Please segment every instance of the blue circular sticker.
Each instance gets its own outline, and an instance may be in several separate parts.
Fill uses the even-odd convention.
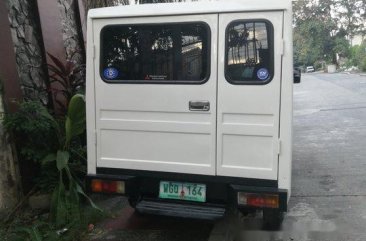
[[[265,68],[262,68],[257,71],[257,75],[258,79],[263,80],[264,80],[268,79],[269,75],[269,71]]]
[[[112,80],[117,78],[119,74],[118,70],[116,68],[112,68],[112,67],[110,68],[106,68],[103,72],[104,77],[109,80]]]

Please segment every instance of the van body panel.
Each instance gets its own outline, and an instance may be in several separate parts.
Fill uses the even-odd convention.
[[[185,205],[211,207],[230,205],[241,208],[265,210],[269,207],[254,207],[243,202],[238,195],[255,195],[259,198],[274,196],[279,197],[278,211],[286,211],[291,192],[293,62],[292,57],[292,1],[246,0],[242,1],[224,1],[151,4],[95,9],[88,12],[86,91],[87,111],[87,136],[88,172],[87,185],[90,191],[110,193],[110,189],[94,191],[91,184],[96,180],[108,186],[113,181],[122,181],[124,185],[123,194],[128,196],[132,207],[142,200],[154,203],[157,213],[172,212],[169,208],[162,208],[161,203],[182,205],[178,216],[186,216]],[[200,82],[182,79],[146,82],[144,78],[123,78],[116,81],[106,79],[104,73],[109,66],[102,62],[106,55],[103,51],[103,31],[110,26],[131,26],[131,33],[144,24],[147,31],[151,30],[145,26],[173,26],[187,23],[205,23],[209,29],[208,64],[208,75]],[[162,182],[188,183],[205,186],[206,201],[202,203],[191,201],[160,198],[159,187]],[[251,50],[243,50],[243,42],[250,40],[260,44]],[[116,37],[117,41],[108,45],[125,52],[120,46],[123,38]],[[248,54],[257,55],[257,60],[239,57]],[[183,41],[177,52],[184,56]],[[249,75],[258,75],[257,79],[248,82]],[[121,66],[129,66],[136,61],[125,61]],[[235,33],[240,43],[231,42]],[[262,40],[264,28],[267,32],[267,40]],[[271,44],[272,54],[264,49]],[[170,51],[176,51],[174,39]],[[254,67],[250,71],[246,69],[252,63]],[[176,68],[176,54],[172,65]],[[198,64],[191,64],[192,71]],[[120,61],[123,55],[116,54]],[[261,63],[264,57],[268,63]],[[173,32],[183,32],[169,28]]]
[[[291,195],[292,162],[292,151],[293,109],[293,82],[289,76],[292,74],[292,70],[289,66],[293,66],[293,45],[290,43],[293,43],[293,36],[292,21],[292,8],[290,8],[284,12],[284,25],[285,27],[283,31],[284,41],[284,46],[285,46],[282,65],[282,71],[281,100],[281,114],[280,118],[281,122],[280,134],[281,142],[281,152],[279,156],[278,184],[279,188],[286,189],[288,190],[288,200]]]
[[[271,0],[238,0],[212,1],[208,2],[203,0],[204,1],[190,2],[169,3],[149,4],[129,5],[103,8],[99,9],[91,9],[88,13],[88,17],[94,19],[118,18],[121,17],[139,17],[162,16],[191,15],[217,13],[253,12],[274,11],[290,10],[292,6],[292,1],[286,0],[275,1]]]
[[[88,27],[87,35],[88,43],[86,47],[86,52],[87,56],[86,61],[86,107],[86,116],[87,148],[87,174],[96,174],[96,165],[97,161],[96,156],[96,124],[95,115],[96,111],[95,87],[95,78],[94,74],[95,72],[94,67],[95,63],[94,54],[94,39],[93,20],[90,18],[88,18],[87,23],[87,29]]]
[[[277,180],[279,145],[279,124],[280,102],[281,74],[281,69],[282,53],[281,53],[283,17],[283,12],[279,11],[275,12],[267,12],[219,14],[219,26],[218,89],[217,126],[217,175],[252,178],[268,179]],[[268,34],[273,34],[274,67],[273,74],[269,83],[265,84],[258,83],[244,84],[231,84],[225,76],[225,56],[227,49],[226,45],[227,41],[227,26],[234,21],[238,22],[253,21],[267,21],[273,25],[273,31]]]
[[[155,84],[107,83],[101,78],[100,61],[101,31],[105,26],[114,25],[139,25],[144,24],[204,22],[210,28],[210,32],[217,33],[218,14],[210,14],[212,15],[180,16],[137,18],[101,19],[95,22],[94,33],[96,61],[94,66],[95,70],[96,127],[97,143],[97,167],[122,168],[130,169],[214,175],[216,170],[216,86],[217,77],[213,67],[217,65],[216,55],[217,51],[217,34],[211,34],[211,40],[209,46],[211,71],[209,77],[204,84]],[[190,111],[190,105],[191,101],[206,101],[213,107],[206,111]]]

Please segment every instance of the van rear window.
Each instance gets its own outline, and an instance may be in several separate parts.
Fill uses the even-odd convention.
[[[209,76],[209,65],[210,61],[209,54],[210,32],[208,24],[199,22],[192,23],[156,24],[122,25],[110,25],[103,28],[101,32],[101,76],[104,81],[115,83],[190,83],[197,84],[205,82]]]
[[[252,21],[243,21],[239,20],[229,24],[226,30],[226,55],[225,76],[228,81],[233,84],[265,84],[271,81],[274,74],[273,65],[273,25],[267,21],[262,20]]]

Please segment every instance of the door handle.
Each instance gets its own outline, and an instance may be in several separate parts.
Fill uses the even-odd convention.
[[[210,102],[208,101],[190,101],[189,104],[189,110],[192,111],[209,111],[210,109]]]

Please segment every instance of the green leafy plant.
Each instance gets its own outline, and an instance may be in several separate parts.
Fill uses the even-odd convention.
[[[20,158],[37,162],[41,160],[46,154],[59,145],[58,141],[59,129],[57,121],[50,115],[48,111],[40,102],[34,101],[20,103],[17,113],[5,115],[4,122],[5,128],[13,133],[17,146],[19,150]]]
[[[31,241],[42,241],[43,239],[41,232],[39,231],[39,227],[35,225],[36,226],[28,227],[22,227],[17,230],[20,232],[22,232],[26,233],[29,237]]]
[[[364,60],[361,60],[360,66],[361,70],[366,72],[366,56],[362,59]]]
[[[46,193],[55,187],[55,178],[57,178],[57,170],[49,164],[44,166],[41,161],[45,155],[59,147],[61,138],[59,124],[62,121],[56,120],[40,102],[36,101],[25,101],[19,104],[19,108],[17,112],[10,114],[6,114],[3,122],[6,129],[11,134],[16,146],[19,162],[24,175],[23,184],[24,189],[30,191],[34,184],[42,193]]]
[[[59,181],[53,193],[51,203],[51,219],[58,228],[67,225],[73,225],[76,223],[80,222],[81,216],[80,210],[81,197],[87,199],[94,208],[98,209],[91,200],[84,192],[81,186],[73,174],[69,166],[71,145],[73,139],[79,136],[85,132],[86,124],[85,101],[84,96],[80,94],[76,94],[70,100],[65,123],[65,135],[64,142],[57,151],[46,156],[43,161],[48,162],[56,161],[57,170],[59,171]]]

